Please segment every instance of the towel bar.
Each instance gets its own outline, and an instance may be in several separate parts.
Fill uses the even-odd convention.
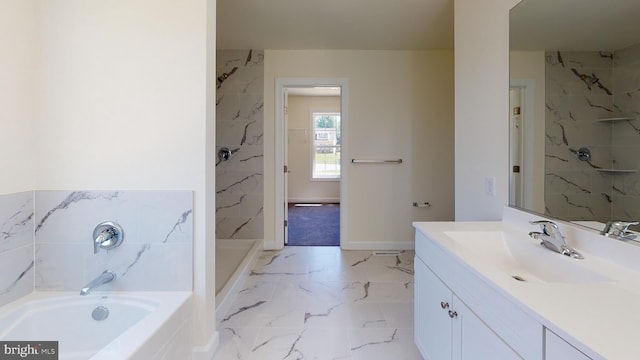
[[[401,159],[384,160],[374,159],[352,159],[351,162],[355,164],[356,163],[366,163],[373,164],[392,163],[396,163],[400,164],[404,161]]]

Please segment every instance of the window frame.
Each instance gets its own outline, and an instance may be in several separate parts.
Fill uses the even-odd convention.
[[[335,134],[335,140],[337,143],[337,135],[341,133],[342,120],[340,111],[330,110],[332,111],[316,110],[312,110],[310,117],[311,128],[310,135],[311,139],[310,144],[310,181],[341,181],[342,173],[342,158],[341,143],[334,145],[330,145],[316,146],[316,122],[315,120],[318,115],[323,116],[338,116],[338,126],[331,129],[336,129]],[[340,155],[340,161],[337,162],[339,174],[337,176],[325,177],[315,177],[316,158],[317,154],[316,149],[319,147],[327,147],[337,149],[337,151]]]

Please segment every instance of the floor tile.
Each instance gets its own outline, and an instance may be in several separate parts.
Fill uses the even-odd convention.
[[[378,255],[371,251],[342,251],[337,247],[286,247],[280,251],[265,251],[260,254],[250,275],[226,314],[219,319],[220,345],[214,360],[284,360],[303,359],[352,360],[399,359],[406,360],[421,359],[413,340],[413,251],[401,251],[391,255]]]
[[[422,359],[413,341],[413,329],[388,328],[378,329],[371,329],[350,329],[351,352],[353,360],[387,360],[391,359],[414,360],[420,360]]]

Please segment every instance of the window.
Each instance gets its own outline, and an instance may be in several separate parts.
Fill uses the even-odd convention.
[[[340,179],[340,156],[341,152],[340,137],[340,113],[320,112],[313,112],[312,117],[313,137],[311,153],[312,153],[312,180],[333,180]]]

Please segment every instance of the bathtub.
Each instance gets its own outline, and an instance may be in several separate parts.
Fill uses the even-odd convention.
[[[190,292],[97,292],[84,296],[67,292],[35,292],[0,308],[0,340],[29,341],[58,341],[59,360],[69,360],[90,359],[95,360],[118,359],[142,359],[161,358],[167,354],[176,355],[168,358],[189,358],[191,350],[190,332],[191,322]],[[95,318],[92,314],[97,307]],[[184,351],[184,356],[176,352]]]

